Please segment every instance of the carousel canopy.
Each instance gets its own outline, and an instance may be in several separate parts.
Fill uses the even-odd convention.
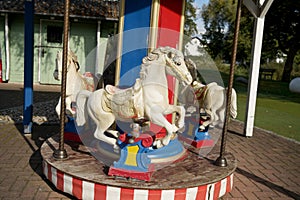
[[[119,16],[119,0],[84,0],[86,1],[78,0],[70,0],[70,17],[86,18],[105,19],[110,19],[117,20]],[[35,5],[34,8],[37,15],[63,16],[64,12],[64,6],[65,0],[34,0]],[[0,0],[0,12],[9,13],[24,13],[25,5],[25,0]]]

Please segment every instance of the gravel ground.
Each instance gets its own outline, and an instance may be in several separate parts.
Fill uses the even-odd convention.
[[[52,101],[34,103],[33,114],[33,122],[40,125],[43,124],[59,124],[59,120],[55,111],[55,107],[57,103],[57,100],[50,100]],[[19,124],[22,123],[23,117],[23,106],[19,106],[15,107],[6,109],[1,109],[0,112],[0,124],[7,123],[15,124]]]

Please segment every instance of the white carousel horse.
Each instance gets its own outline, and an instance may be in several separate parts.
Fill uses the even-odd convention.
[[[194,81],[192,84],[196,97],[199,103],[199,107],[203,109],[208,117],[209,118],[205,121],[203,123],[199,128],[203,130],[209,125],[213,125],[213,126],[222,124],[223,123],[225,118],[227,89],[221,86],[214,82],[210,83],[206,85],[202,84],[198,81]],[[236,92],[232,87],[231,103],[230,112],[230,116],[235,119],[237,115],[237,97]]]
[[[208,117],[199,128],[203,130],[209,125],[213,125],[214,126],[223,123],[225,118],[226,103],[227,97],[227,89],[219,85],[215,82],[210,83],[206,85],[202,84],[199,80],[197,76],[197,68],[195,63],[190,59],[186,58],[185,61],[187,67],[193,77],[192,88],[195,98],[198,102],[200,109],[203,109]],[[231,104],[230,111],[230,116],[235,119],[237,115],[237,98],[236,91],[232,88]],[[183,96],[185,91],[183,90]]]
[[[77,95],[80,90],[85,90],[94,91],[96,88],[99,80],[97,77],[90,73],[85,73],[84,75],[80,73],[80,67],[78,62],[77,57],[71,50],[68,50],[67,63],[66,96],[65,102],[66,104],[66,114],[72,116],[72,118],[75,114],[75,112],[72,107],[72,103],[74,103]],[[62,51],[58,51],[56,61],[56,68],[53,74],[54,78],[57,80],[61,80],[63,62],[62,64]],[[61,97],[55,109],[58,116],[60,117],[61,105]]]
[[[79,92],[76,100],[77,104],[76,122],[78,126],[85,126],[89,116],[96,125],[96,129],[94,133],[94,137],[112,145],[117,149],[116,139],[105,135],[104,133],[113,123],[116,119],[125,121],[143,118],[149,120],[153,123],[166,128],[168,134],[159,142],[157,142],[157,147],[161,147],[168,144],[173,134],[179,129],[184,128],[184,122],[185,112],[184,107],[175,105],[170,105],[168,99],[168,91],[166,74],[170,74],[176,77],[183,84],[191,84],[192,78],[185,65],[183,54],[179,51],[173,48],[167,47],[161,47],[151,52],[149,55],[143,58],[141,67],[140,76],[136,81],[133,87],[126,89],[120,89],[111,85],[107,85],[105,89],[101,89],[91,92],[84,90]],[[175,112],[179,114],[179,119],[176,125],[170,122],[163,116]]]

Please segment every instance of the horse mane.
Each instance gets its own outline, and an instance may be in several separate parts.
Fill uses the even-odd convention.
[[[202,82],[199,79],[198,74],[197,67],[195,63],[189,58],[188,57],[184,57],[184,60],[187,67],[193,79],[193,81],[195,81]]]
[[[76,54],[70,49],[68,51],[69,57],[68,55],[68,59],[70,59],[69,56],[71,56],[71,58],[74,62],[78,62],[78,59]]]
[[[143,79],[147,74],[147,67],[154,61],[158,60],[161,54],[162,55],[170,53],[177,54],[179,53],[183,58],[183,54],[175,49],[168,46],[164,46],[166,47],[160,47],[155,49],[142,59],[142,63],[140,73],[140,78]]]
[[[77,70],[79,70],[80,67],[79,64],[77,55],[70,49],[68,49],[68,55],[67,57],[68,61],[72,62],[72,61],[76,64],[78,68]],[[57,58],[59,57],[62,61],[63,57],[63,51],[61,50],[60,51],[59,50],[57,54]]]

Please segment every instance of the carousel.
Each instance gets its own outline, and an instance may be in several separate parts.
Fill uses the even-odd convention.
[[[125,0],[120,2],[120,17],[116,59],[114,71],[115,85],[107,84],[99,84],[99,79],[90,73],[81,73],[76,55],[68,47],[68,34],[64,34],[64,44],[63,51],[57,54],[57,68],[54,74],[56,79],[62,80],[62,94],[56,108],[60,121],[61,131],[44,142],[41,148],[41,153],[43,160],[43,171],[47,179],[52,182],[57,189],[70,194],[79,199],[124,199],[128,200],[155,199],[171,200],[180,199],[196,200],[207,199],[218,199],[231,191],[233,184],[233,175],[237,165],[235,157],[230,153],[225,152],[227,130],[229,118],[237,116],[236,93],[232,86],[232,75],[227,89],[214,82],[205,85],[198,79],[196,64],[182,53],[183,35],[184,1],[139,1]],[[69,19],[69,1],[65,0],[64,33],[68,33]],[[231,63],[235,63],[235,54]],[[235,67],[231,66],[231,75]],[[233,44],[234,51],[236,51],[236,44]],[[238,27],[235,36],[237,37]]]

